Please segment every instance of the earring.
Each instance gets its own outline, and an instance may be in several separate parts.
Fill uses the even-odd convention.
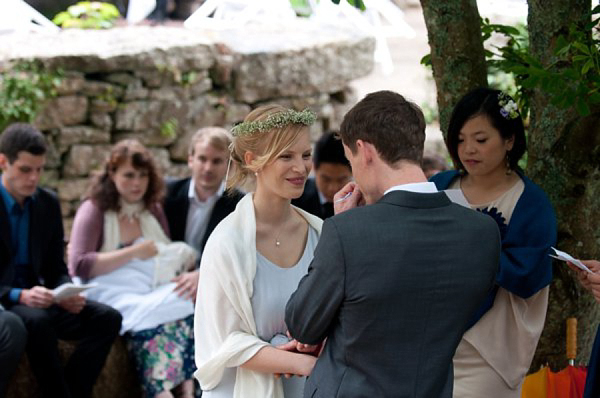
[[[505,174],[507,175],[511,175],[512,174],[512,170],[510,162],[510,160],[508,152],[507,151],[506,158],[506,170]]]

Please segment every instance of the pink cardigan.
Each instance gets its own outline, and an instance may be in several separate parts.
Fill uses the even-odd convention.
[[[97,259],[98,251],[102,246],[103,240],[104,213],[98,206],[88,199],[82,203],[76,213],[70,236],[68,260],[68,268],[71,276],[77,276],[85,280],[89,279],[90,269]],[[157,219],[168,237],[169,232],[167,220],[161,205],[157,204],[148,209]]]

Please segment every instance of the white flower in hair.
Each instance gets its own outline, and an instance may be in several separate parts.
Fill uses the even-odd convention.
[[[514,100],[508,95],[501,91],[498,95],[498,103],[500,107],[500,113],[504,118],[509,119],[514,119],[519,118],[518,107]]]

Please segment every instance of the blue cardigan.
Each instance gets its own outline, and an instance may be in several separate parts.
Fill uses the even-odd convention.
[[[496,286],[478,312],[472,324],[476,323],[493,305],[498,286],[522,298],[528,298],[550,284],[552,280],[552,261],[549,255],[551,246],[555,246],[557,233],[556,219],[552,205],[543,190],[522,174],[517,173],[524,183],[524,190],[516,204],[510,221],[506,228],[501,228],[502,242],[502,248],[499,269],[496,278]],[[431,179],[436,185],[439,190],[447,189],[454,179],[459,175],[458,171],[452,170],[434,175]]]

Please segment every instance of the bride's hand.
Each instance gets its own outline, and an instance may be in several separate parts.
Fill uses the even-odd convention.
[[[295,373],[288,373],[282,374],[286,378],[290,378],[295,375],[300,377],[309,376],[316,363],[317,359],[315,356],[306,354],[297,353],[297,360],[294,361]],[[280,378],[282,375],[281,373],[276,373],[273,375],[277,378]]]

